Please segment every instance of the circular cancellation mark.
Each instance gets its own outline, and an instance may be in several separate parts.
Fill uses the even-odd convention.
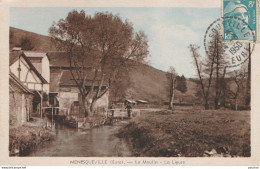
[[[215,50],[212,50],[212,45],[215,43],[213,42],[216,38],[216,36],[220,36],[219,41],[223,46],[223,55],[225,59],[225,64],[224,62],[222,66],[227,67],[235,67],[240,65],[247,61],[249,54],[253,52],[255,46],[256,38],[254,31],[250,28],[248,24],[239,18],[231,16],[227,16],[225,17],[219,18],[214,21],[214,22],[210,24],[206,31],[204,38],[204,46],[207,56],[210,56],[216,52]],[[252,44],[250,47],[250,53],[249,50],[249,46],[250,42]]]

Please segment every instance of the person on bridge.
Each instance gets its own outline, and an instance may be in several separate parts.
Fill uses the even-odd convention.
[[[112,117],[114,117],[114,115],[115,103],[112,103],[111,107],[110,105],[110,109],[113,109],[111,110],[112,112]]]
[[[131,110],[132,108],[130,104],[128,102],[126,106],[128,117],[131,117]]]

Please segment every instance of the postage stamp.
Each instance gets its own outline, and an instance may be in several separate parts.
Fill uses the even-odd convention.
[[[216,40],[216,37],[219,37],[218,40],[221,44],[222,41],[227,43],[222,43],[224,45],[222,51],[225,56],[227,62],[223,62],[222,66],[228,68],[235,67],[239,66],[247,61],[249,56],[254,51],[256,39],[256,36],[253,30],[241,19],[237,17],[231,16],[224,16],[226,17],[219,18],[217,19],[209,25],[206,31],[204,38],[204,47],[207,55],[210,56],[216,51],[210,49],[213,47]],[[230,26],[228,30],[224,30],[223,34],[221,33],[225,28],[225,21],[227,21],[226,26]],[[238,32],[244,32],[242,33],[238,33],[236,36],[231,30]],[[226,39],[229,34],[233,38],[231,39]],[[246,37],[247,41],[240,40],[244,37]]]
[[[223,36],[224,42],[230,42],[239,40],[240,41],[254,42],[259,40],[257,37],[258,32],[257,14],[258,10],[257,12],[258,5],[257,0],[223,0],[222,10],[223,18]],[[252,40],[252,36],[256,37],[257,38],[253,39]],[[255,34],[253,36],[252,35],[250,37],[250,34]],[[237,19],[232,19],[235,18]]]

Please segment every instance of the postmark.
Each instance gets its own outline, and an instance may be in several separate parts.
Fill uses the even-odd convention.
[[[257,21],[258,13],[258,9],[257,11],[258,5],[257,0],[223,0],[222,9],[222,15],[224,23],[223,24],[223,30],[224,34],[223,38],[224,42],[230,42],[240,40],[238,41],[254,42],[260,40],[256,37],[258,37],[258,19]],[[249,27],[252,32],[255,36],[255,39],[251,39],[253,38],[244,32],[248,29],[245,27]],[[236,28],[234,24],[237,24],[233,22],[239,21],[237,20],[241,19],[239,27],[241,28]],[[238,19],[234,20],[233,17]]]
[[[204,46],[207,56],[212,56],[217,51],[214,49],[214,41],[216,41],[216,36],[218,36],[218,44],[221,44],[221,49],[217,49],[219,53],[220,52],[221,52],[225,61],[222,64],[223,67],[235,67],[239,66],[247,61],[248,58],[252,53],[254,49],[256,40],[256,36],[254,32],[251,28],[245,21],[240,18],[232,16],[228,16],[220,18],[217,19],[209,25],[206,31],[204,38]],[[232,35],[232,38],[227,41],[227,38],[225,41],[225,36],[229,36],[230,32],[231,34],[233,33],[229,30],[224,30],[224,24],[228,24],[229,27],[236,32],[240,32],[240,33],[236,35]],[[243,36],[250,40],[245,41],[241,40]]]

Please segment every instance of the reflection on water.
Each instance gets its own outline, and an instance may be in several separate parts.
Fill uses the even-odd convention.
[[[127,143],[115,136],[120,127],[120,124],[112,126],[103,126],[89,130],[85,130],[75,129],[69,128],[63,125],[56,124],[56,136],[53,141],[47,142],[42,145],[37,147],[29,156],[47,156],[45,157],[55,156],[66,157],[64,156],[77,157],[113,157],[122,156],[124,157],[131,156],[131,153],[127,146]]]

